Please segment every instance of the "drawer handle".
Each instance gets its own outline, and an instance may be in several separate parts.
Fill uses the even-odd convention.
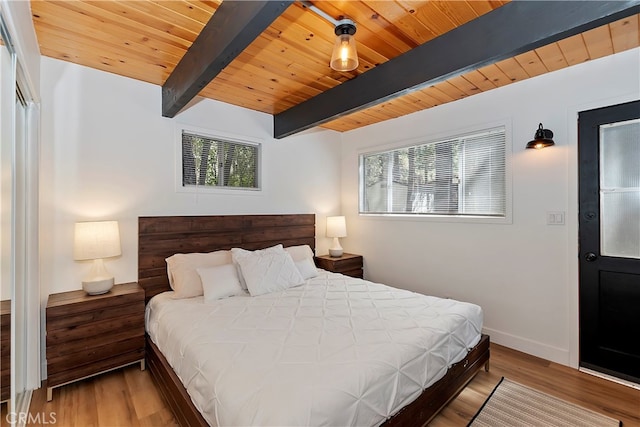
[[[466,368],[467,367],[469,363],[468,359],[465,359],[463,364],[463,368]]]

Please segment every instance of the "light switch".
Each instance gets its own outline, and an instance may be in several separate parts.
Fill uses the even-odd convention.
[[[546,215],[547,215],[547,225],[564,225],[565,223],[565,212],[563,211],[548,211]]]

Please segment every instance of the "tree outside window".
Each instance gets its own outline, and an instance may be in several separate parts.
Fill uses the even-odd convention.
[[[182,186],[191,186],[224,187],[246,189],[259,189],[258,173],[259,145],[254,144],[226,141],[183,132],[182,137]]]
[[[493,216],[504,217],[506,213],[505,158],[505,128],[500,128],[478,133],[381,152],[360,155],[360,212],[380,214],[417,214]]]

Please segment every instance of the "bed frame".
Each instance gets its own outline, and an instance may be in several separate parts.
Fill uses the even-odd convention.
[[[241,247],[250,250],[260,249],[281,243],[285,246],[308,244],[315,251],[315,214],[284,214],[278,215],[179,216],[139,217],[138,256],[138,282],[145,290],[145,300],[170,289],[167,276],[165,259],[176,253],[205,252]],[[426,390],[413,402],[406,406],[384,423],[384,427],[415,426],[426,424],[451,400],[457,395],[483,366],[488,372],[489,366],[489,336],[483,335],[480,342],[469,352],[464,360],[452,366],[444,377]],[[208,425],[193,403],[179,379],[157,347],[147,336],[146,341],[146,355],[147,365],[160,391],[180,425],[192,427]]]

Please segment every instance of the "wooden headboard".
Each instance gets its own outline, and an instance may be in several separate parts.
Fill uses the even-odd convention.
[[[175,216],[139,217],[138,238],[138,283],[145,289],[146,301],[155,295],[170,289],[166,269],[166,258],[177,253],[208,252],[238,247],[250,250],[261,249],[281,243],[285,246],[308,244],[315,251],[315,214],[283,214],[281,215],[236,215],[214,216]]]

